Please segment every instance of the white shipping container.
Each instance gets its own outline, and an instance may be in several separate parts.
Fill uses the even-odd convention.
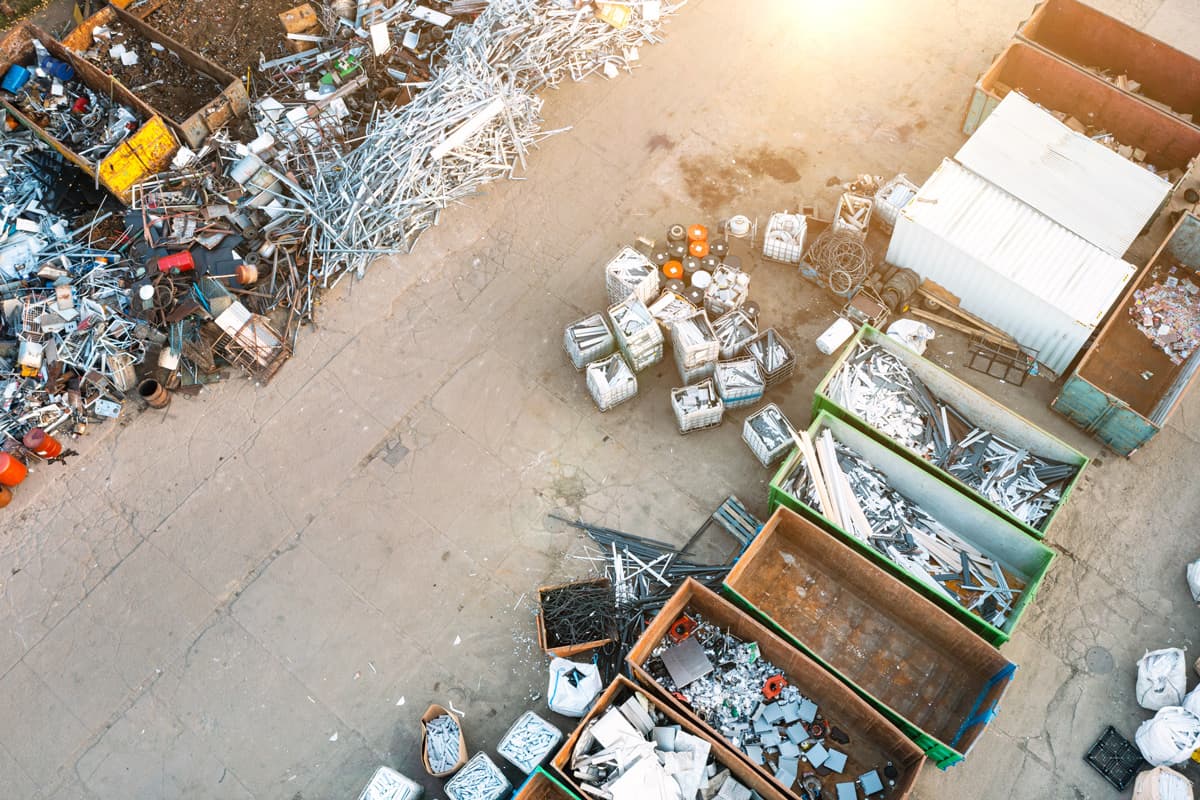
[[[961,307],[1010,334],[1022,345],[1037,350],[1039,362],[1055,373],[1062,374],[1135,273],[1133,266],[1091,244],[1023,202],[947,158],[898,216],[886,259],[892,264],[914,270],[924,278],[937,282],[961,299]]]

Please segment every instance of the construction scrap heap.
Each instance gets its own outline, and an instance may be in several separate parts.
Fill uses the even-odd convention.
[[[351,270],[361,275],[375,257],[409,251],[422,230],[436,223],[441,210],[479,191],[484,184],[524,169],[529,151],[545,136],[536,91],[600,72],[610,78],[636,65],[639,46],[658,41],[662,21],[684,3],[658,3],[619,9],[621,19],[598,19],[596,12],[529,0],[495,0],[488,4],[455,3],[452,16],[407,0],[388,5],[320,4],[315,32],[287,35],[309,49],[257,64],[252,73],[250,117],[209,136],[201,148],[181,147],[169,167],[130,188],[125,210],[35,136],[20,129],[0,137],[0,431],[10,447],[33,427],[81,434],[90,422],[119,415],[127,393],[143,385],[151,405],[166,405],[167,393],[219,380],[230,365],[265,383],[290,355],[300,326],[314,322],[318,297]],[[89,161],[98,162],[143,122],[134,111],[96,94],[34,40],[34,58],[18,87],[6,82],[7,95],[34,120]],[[132,67],[133,54],[112,53],[114,24],[105,29],[96,53]]]
[[[1044,523],[1061,500],[1062,492],[1078,471],[1074,466],[1034,455],[972,422],[950,404],[934,394],[901,360],[877,345],[861,343],[853,356],[847,358],[827,386],[830,399],[864,419],[867,423],[950,474],[1035,528]]]
[[[814,442],[818,463],[814,468],[803,458],[782,482],[781,488],[839,524],[846,532],[867,543],[938,592],[997,627],[1004,627],[1025,586],[1025,580],[995,557],[984,553],[890,485],[885,475],[857,453],[835,439],[827,429]],[[820,498],[829,497],[828,507]]]

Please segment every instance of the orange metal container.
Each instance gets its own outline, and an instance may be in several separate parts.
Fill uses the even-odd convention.
[[[675,260],[670,260],[663,265],[662,270],[665,276],[669,279],[678,279],[682,277],[684,272],[682,262]]]
[[[27,477],[28,471],[26,465],[10,453],[4,452],[0,454],[0,485],[7,487],[17,486]]]
[[[24,446],[40,457],[46,459],[52,459],[60,455],[63,450],[63,444],[40,427],[31,429],[23,438]]]
[[[689,226],[687,233],[688,242],[707,241],[708,235],[708,231],[706,227],[702,225],[697,224]]]
[[[698,259],[706,257],[709,252],[709,246],[707,240],[698,240],[690,242],[688,250],[691,256]]]

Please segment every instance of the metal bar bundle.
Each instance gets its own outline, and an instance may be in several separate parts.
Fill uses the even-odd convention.
[[[877,345],[860,344],[854,356],[845,360],[842,367],[830,381],[827,390],[831,399],[857,415],[879,431],[954,476],[1018,518],[1035,527],[1053,511],[1062,496],[1062,492],[1079,470],[1074,466],[1036,456],[977,425],[935,394],[898,358]]]
[[[757,325],[751,317],[739,308],[718,317],[712,325],[720,346],[719,357],[725,359],[731,359],[738,355],[749,341],[757,335],[758,331]]]
[[[812,445],[815,461],[807,457],[798,461],[794,470],[781,484],[786,491],[823,514],[849,534],[870,545],[932,589],[999,628],[1004,625],[1025,588],[1025,581],[1000,561],[978,549],[909,498],[892,488],[884,474],[853,450],[835,439],[830,431],[824,430]]]

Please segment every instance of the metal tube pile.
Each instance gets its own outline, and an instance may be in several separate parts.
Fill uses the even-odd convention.
[[[889,484],[886,476],[860,455],[834,438],[829,430],[824,430],[813,444],[817,462],[814,468],[804,457],[780,485],[783,490],[817,510],[848,533],[865,542],[922,581],[927,586],[1001,629],[1005,625],[1026,585],[1022,577],[995,558],[984,553]]]
[[[1038,527],[1045,522],[1061,499],[1062,491],[1078,471],[1074,466],[1039,457],[977,425],[935,394],[897,357],[877,345],[861,344],[829,382],[827,392],[833,401],[864,419],[868,424],[947,472],[1031,526]]]
[[[455,28],[432,78],[414,100],[401,108],[377,109],[365,133],[350,152],[331,161],[318,157],[307,172],[312,182],[306,204],[316,223],[310,229],[309,249],[318,260],[321,286],[328,286],[350,269],[361,275],[377,254],[409,251],[422,231],[436,223],[441,210],[477,192],[482,186],[526,166],[526,155],[540,140],[558,131],[541,130],[541,100],[533,92],[556,85],[568,74],[577,81],[599,70],[614,74],[618,67],[630,68],[638,45],[657,41],[661,20],[636,13],[631,24],[619,30],[595,18],[590,10],[575,11],[553,8],[534,0],[494,0],[472,25]],[[681,4],[663,6],[662,16],[674,12]]]

